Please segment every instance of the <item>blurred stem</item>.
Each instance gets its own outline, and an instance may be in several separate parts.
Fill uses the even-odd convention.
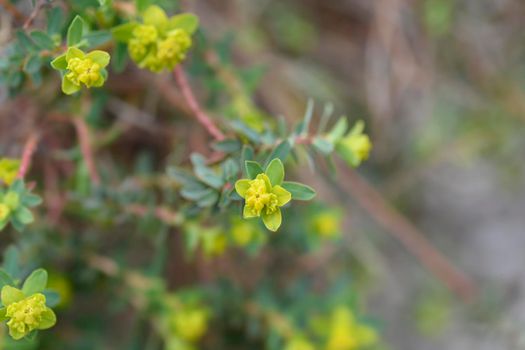
[[[30,167],[33,155],[36,149],[38,142],[40,138],[40,134],[37,132],[33,132],[29,137],[24,146],[21,163],[17,176],[19,179],[23,179],[27,173]]]
[[[212,120],[203,110],[197,101],[195,97],[184,72],[180,64],[175,67],[174,71],[174,75],[178,85],[181,90],[183,96],[197,120],[208,132],[211,135],[217,140],[220,141],[225,138],[224,134],[221,132]]]
[[[91,146],[91,142],[88,127],[84,119],[80,117],[76,118],[73,118],[73,123],[75,127],[79,140],[81,151],[89,173],[91,181],[96,185],[100,185],[100,178],[96,168],[93,151]]]
[[[338,173],[343,174],[345,181],[337,181],[336,184],[346,192],[351,194],[362,208],[369,212],[372,217],[389,232],[395,237],[431,271],[453,291],[465,301],[471,301],[476,293],[476,287],[474,283],[470,278],[457,268],[443,255],[436,249],[432,245],[414,225],[387,203],[383,197],[354,170],[339,162],[338,161],[337,168]]]

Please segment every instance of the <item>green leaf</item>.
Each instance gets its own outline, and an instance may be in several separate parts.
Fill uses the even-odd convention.
[[[222,177],[218,176],[214,171],[207,167],[201,166],[195,168],[195,173],[198,179],[204,183],[216,189],[221,189],[224,184]]]
[[[24,299],[26,296],[21,290],[11,286],[7,285],[2,288],[1,293],[1,300],[3,305],[6,306]]]
[[[276,147],[267,159],[266,164],[267,164],[274,159],[278,158],[279,159],[284,162],[290,153],[291,149],[291,144],[288,140],[284,140]]]
[[[38,326],[38,329],[42,330],[50,328],[56,324],[56,316],[52,309],[48,308],[42,313],[41,317],[42,317],[40,322]]]
[[[0,289],[4,287],[6,285],[15,286],[15,282],[12,278],[4,269],[0,269]]]
[[[62,9],[59,7],[53,7],[49,12],[47,26],[47,33],[51,35],[58,34],[60,33],[63,22],[64,15]]]
[[[150,0],[137,0],[135,1],[136,7],[139,13],[141,13],[146,10],[147,7],[151,5],[152,1]]]
[[[20,269],[19,264],[20,266],[20,258],[19,249],[15,245],[11,245],[4,251],[4,256],[3,267],[7,274],[11,276],[18,276]]]
[[[306,111],[302,121],[298,126],[295,132],[299,135],[305,135],[308,131],[313,115],[314,109],[314,103],[312,99],[308,99]]]
[[[240,150],[242,145],[240,141],[235,139],[228,139],[226,140],[220,141],[213,144],[212,143],[212,148],[217,151],[227,153],[232,153],[236,152]]]
[[[265,173],[260,165],[260,164],[255,161],[245,161],[245,167],[246,175],[251,179],[255,179],[255,178],[258,174]]]
[[[286,181],[282,183],[282,187],[292,194],[292,199],[297,200],[301,200],[305,201],[313,199],[316,195],[316,191],[312,188],[306,185],[296,182]]]
[[[36,195],[32,194],[24,194],[21,201],[22,205],[29,207],[32,207],[40,205],[42,202],[42,198]]]
[[[63,76],[61,88],[64,94],[69,95],[71,95],[81,90],[81,87],[72,83],[68,78],[64,77]]]
[[[217,192],[213,190],[214,189],[204,187],[200,188],[194,187],[186,187],[181,190],[180,193],[183,198],[194,201],[197,201],[211,194]]]
[[[153,25],[159,29],[163,29],[166,24],[168,23],[168,19],[164,10],[156,5],[151,5],[145,9],[142,15],[144,24],[149,25]]]
[[[328,135],[329,139],[333,142],[335,142],[342,138],[346,132],[348,128],[348,122],[346,118],[347,117],[341,117],[337,122],[333,128],[331,130]]]
[[[57,70],[65,70],[67,69],[67,65],[66,54],[63,54],[57,57],[50,63],[52,67],[53,68]]]
[[[334,149],[334,144],[329,141],[320,137],[315,137],[312,144],[315,149],[324,155],[328,155],[332,153]]]
[[[196,31],[199,25],[199,21],[198,17],[193,14],[189,13],[180,14],[172,17],[169,20],[168,30],[177,29],[182,29],[186,31],[191,35]]]
[[[282,210],[278,209],[271,214],[266,214],[266,212],[263,212],[262,217],[263,222],[267,229],[273,232],[277,231],[277,229],[281,226],[282,220],[282,216],[281,211]]]
[[[33,215],[30,210],[23,206],[21,207],[15,211],[15,217],[18,221],[24,225],[31,224],[34,220],[34,219]]]
[[[217,202],[219,198],[219,194],[215,191],[213,191],[197,201],[197,205],[202,208],[209,207],[213,205]]]
[[[284,167],[281,160],[277,158],[274,158],[267,167],[265,171],[265,172],[269,178],[272,185],[272,186],[281,185],[284,179]]]
[[[46,270],[39,268],[41,269],[34,270],[28,277],[25,281],[22,288],[23,293],[28,296],[41,292],[44,290],[47,284],[48,275]]]
[[[70,47],[76,45],[81,41],[84,27],[84,20],[78,14],[73,20],[68,28],[67,33],[67,46]]]
[[[50,50],[54,49],[55,45],[55,44],[51,37],[46,33],[42,31],[34,31],[30,33],[30,35],[31,39],[41,48],[43,49]]]
[[[10,191],[17,192],[15,193],[21,194],[25,191],[25,187],[24,182],[22,179],[17,179],[16,181],[12,183],[10,187]]]
[[[112,65],[115,72],[118,73],[122,72],[125,68],[128,60],[127,50],[127,46],[126,44],[121,42],[117,42],[114,50],[113,53]]]
[[[92,31],[85,35],[84,38],[88,43],[88,46],[92,48],[97,47],[98,47],[111,41],[112,37],[112,34],[108,31],[103,30],[100,30],[96,31]]]
[[[44,294],[46,298],[46,305],[49,307],[53,307],[57,306],[60,302],[60,293],[54,290],[51,290],[47,289],[42,292],[42,294]]]
[[[132,37],[133,30],[138,26],[138,22],[127,22],[129,23],[122,24],[113,28],[112,28],[111,32],[116,41],[123,42],[128,42]]]
[[[238,133],[239,133],[247,138],[254,143],[257,144],[261,143],[261,137],[259,133],[242,122],[238,120],[235,120],[231,122],[231,124],[232,128]]]
[[[28,74],[33,74],[40,70],[42,63],[41,59],[38,54],[34,55],[29,56],[24,65],[23,70]]]
[[[34,43],[33,42],[25,32],[21,30],[17,30],[19,31],[16,31],[16,36],[22,48],[27,52],[36,52],[39,50],[38,46]]]

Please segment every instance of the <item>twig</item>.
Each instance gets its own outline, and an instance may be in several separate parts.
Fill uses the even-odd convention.
[[[41,10],[45,3],[44,1],[40,0],[35,4],[35,7],[28,18],[25,21],[23,25],[23,29],[26,30],[28,29],[38,15],[39,11]]]
[[[32,157],[36,149],[38,142],[40,138],[40,134],[36,133],[31,134],[26,142],[24,146],[21,163],[18,171],[17,178],[23,179],[27,173],[31,165]]]
[[[339,184],[342,188],[352,194],[362,208],[368,211],[373,218],[395,237],[431,271],[441,280],[454,292],[466,301],[471,301],[476,293],[476,288],[474,283],[471,279],[458,269],[443,255],[431,245],[431,244],[417,228],[409,221],[388,204],[379,193],[353,170],[347,167],[339,162],[337,167],[339,172],[344,175],[345,181],[340,181]]]
[[[225,137],[223,133],[221,132],[208,115],[203,111],[196,99],[192,91],[181,65],[177,65],[174,70],[174,75],[178,85],[183,95],[191,110],[197,119],[212,136],[217,140],[223,140]]]
[[[89,131],[84,119],[82,118],[72,118],[73,123],[75,127],[79,140],[81,151],[89,173],[92,182],[96,185],[100,185],[100,178],[95,166],[94,155],[91,146]]]

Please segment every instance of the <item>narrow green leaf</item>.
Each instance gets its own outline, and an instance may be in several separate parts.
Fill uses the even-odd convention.
[[[55,45],[54,41],[52,39],[47,33],[40,31],[34,31],[30,33],[30,35],[31,39],[42,49],[50,50],[54,49]]]
[[[57,57],[50,63],[53,68],[57,70],[66,70],[67,68],[66,54],[63,54]]]
[[[49,12],[47,26],[47,33],[51,35],[58,34],[60,33],[62,27],[64,15],[62,9],[59,7],[53,7]]]
[[[37,53],[36,55],[32,55],[28,57],[24,65],[23,70],[28,74],[33,74],[40,70],[42,63],[42,61],[40,57],[39,57]]]
[[[83,32],[84,24],[84,20],[78,14],[73,20],[68,28],[67,35],[67,43],[68,47],[74,46],[76,45],[81,41]]]
[[[40,269],[35,270],[28,276],[23,285],[22,290],[25,295],[29,296],[36,293],[42,292],[45,288],[47,284],[48,275],[46,270],[40,268]]]
[[[4,286],[6,285],[15,286],[15,282],[11,276],[3,269],[0,269],[0,290]]]
[[[314,148],[322,154],[324,155],[328,155],[332,153],[334,149],[334,147],[333,143],[327,140],[320,137],[315,137],[312,144]]]
[[[264,172],[260,164],[254,161],[245,161],[245,168],[246,174],[248,178],[253,179],[259,174],[264,173]]]
[[[282,183],[282,187],[292,194],[292,199],[297,200],[301,200],[305,201],[310,200],[315,197],[316,191],[312,188],[306,185],[296,182],[287,181]]]
[[[116,41],[123,42],[127,42],[131,39],[133,31],[137,26],[139,24],[136,22],[127,22],[129,23],[122,24],[112,28],[111,32]]]
[[[288,140],[284,140],[276,147],[267,159],[266,164],[267,164],[274,159],[278,158],[279,159],[283,162],[284,162],[290,153],[291,149],[291,144]]]
[[[284,167],[281,160],[277,158],[276,158],[271,161],[267,167],[265,172],[269,178],[272,185],[272,186],[281,185],[284,179]]]
[[[15,34],[20,44],[22,49],[26,52],[36,52],[40,49],[38,47],[23,30],[17,30]]]
[[[186,31],[190,34],[193,34],[197,29],[199,25],[199,21],[198,17],[193,14],[189,13],[184,13],[172,17],[169,21],[168,30],[178,29],[182,29]]]

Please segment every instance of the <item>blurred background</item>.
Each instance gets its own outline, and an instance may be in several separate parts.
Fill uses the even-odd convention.
[[[440,250],[456,265],[475,280],[478,290],[473,302],[465,304],[445,290],[402,245],[376,224],[375,216],[350,200],[345,208],[352,228],[347,237],[351,249],[375,276],[367,287],[370,294],[367,303],[374,316],[384,320],[385,343],[393,349],[525,349],[525,253],[525,188],[524,173],[525,157],[524,31],[525,3],[515,0],[258,0],[187,1],[186,5],[201,16],[203,25],[216,41],[230,40],[234,48],[234,60],[239,66],[261,66],[262,84],[257,90],[257,103],[272,114],[296,119],[303,112],[306,96],[334,103],[336,113],[344,113],[352,119],[365,119],[375,148],[362,171],[386,200],[393,204]],[[328,190],[321,194],[328,201],[333,200]]]
[[[346,115],[351,121],[364,120],[374,146],[369,160],[355,173],[340,173],[336,185],[323,181],[306,166],[289,175],[317,188],[320,199],[338,208],[344,220],[344,247],[333,260],[333,250],[321,250],[307,262],[322,276],[327,271],[351,272],[357,289],[365,301],[367,312],[376,321],[386,349],[412,350],[525,349],[525,64],[525,1],[514,0],[180,0],[181,8],[198,14],[207,41],[213,43],[215,50],[206,50],[197,42],[193,55],[199,59],[186,63],[200,97],[215,115],[262,113],[296,122],[301,119],[309,96],[315,100],[317,116],[326,104],[332,104],[336,115]],[[115,97],[93,93],[88,121],[93,128],[98,167],[105,176],[122,179],[115,191],[154,186],[137,178],[154,170],[163,173],[172,151],[187,153],[177,142],[206,153],[207,135],[186,117],[172,118],[187,113],[179,95],[165,92],[166,80],[146,74],[129,65],[124,73],[111,75],[108,84]],[[101,326],[83,292],[107,288],[106,280],[96,285],[92,273],[77,273],[76,250],[65,250],[64,245],[105,253],[98,245],[106,244],[105,249],[129,249],[133,267],[140,266],[145,254],[164,247],[149,236],[141,236],[134,250],[126,246],[129,232],[137,229],[114,208],[92,222],[90,216],[98,203],[92,198],[81,203],[89,182],[86,170],[74,167],[79,158],[72,126],[59,120],[33,163],[45,186],[44,196],[48,220],[29,246],[41,253],[47,236],[61,243],[46,250],[43,262],[53,261],[55,251],[63,254],[77,291],[76,310],[63,315],[62,327],[67,339],[81,336],[67,321],[74,319],[79,329],[87,329],[87,316],[98,335]],[[6,89],[0,91],[0,151],[13,157],[20,154],[28,132],[41,122],[39,112],[54,102],[60,81],[55,73],[37,95],[27,93],[8,101]],[[199,261],[192,265],[181,260],[181,238],[164,237],[172,252],[166,274],[170,287],[210,280],[210,275],[219,274],[224,264]],[[434,266],[436,257],[426,240],[467,279],[448,278],[450,270],[433,275],[425,266]],[[129,313],[118,310],[112,324],[119,334],[128,334]],[[96,300],[113,312],[123,305],[112,305],[109,293]],[[83,232],[62,245],[65,235],[52,226],[58,222],[64,232]],[[216,95],[224,89],[237,98],[227,103]],[[233,276],[247,275],[234,262]],[[176,2],[165,0],[157,2],[169,9]],[[7,13],[2,13],[3,32],[7,32]],[[29,13],[29,2],[16,3]],[[66,185],[69,189],[69,205],[65,207]],[[454,294],[446,286],[446,280],[456,287]],[[111,237],[98,235],[103,230],[111,231]],[[120,341],[112,332],[109,344]],[[118,221],[119,230],[107,223]],[[61,270],[66,264],[54,262]],[[4,44],[9,33],[0,37]]]

